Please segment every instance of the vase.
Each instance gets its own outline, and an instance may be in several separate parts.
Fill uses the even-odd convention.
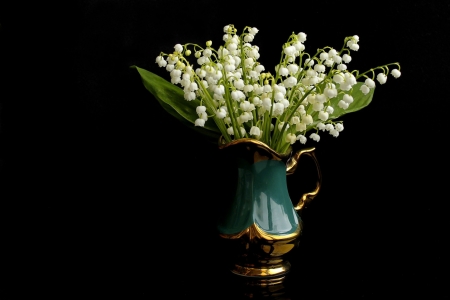
[[[219,148],[231,155],[237,160],[238,176],[235,196],[219,220],[218,225],[219,236],[226,246],[231,262],[230,266],[231,272],[245,279],[249,284],[265,286],[279,284],[283,282],[291,266],[285,255],[295,247],[302,232],[302,223],[299,213],[305,205],[315,197],[320,190],[321,182],[321,173],[313,148],[304,149],[294,152],[290,151],[286,154],[279,154],[264,143],[254,139],[240,139],[227,143],[219,140]],[[315,189],[311,192],[305,193],[295,205],[291,201],[288,190],[286,175],[292,174],[296,171],[299,159],[307,155],[314,160],[317,171],[317,181]]]

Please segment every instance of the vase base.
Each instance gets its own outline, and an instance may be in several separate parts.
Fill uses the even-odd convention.
[[[280,284],[285,280],[286,275],[289,271],[291,267],[289,261],[284,261],[274,265],[267,265],[258,267],[254,266],[243,266],[235,264],[231,270],[231,272],[242,277],[246,280],[246,285],[263,286],[268,286]]]

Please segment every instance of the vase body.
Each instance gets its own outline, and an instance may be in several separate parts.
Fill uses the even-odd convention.
[[[250,139],[227,146],[234,149],[232,154],[236,157],[238,170],[236,193],[227,210],[220,220],[218,226],[220,237],[228,244],[232,257],[231,271],[235,274],[248,278],[252,283],[260,285],[271,285],[281,283],[290,269],[290,264],[284,256],[295,247],[302,230],[302,221],[297,211],[301,209],[306,201],[312,199],[317,193],[320,187],[320,179],[316,191],[304,196],[299,205],[294,206],[289,196],[286,177],[287,173],[294,171],[299,157],[303,152],[293,156],[289,153],[285,155],[280,155],[264,144]],[[310,154],[314,149],[305,152]]]

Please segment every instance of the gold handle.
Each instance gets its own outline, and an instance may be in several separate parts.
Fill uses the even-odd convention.
[[[302,196],[295,207],[294,206],[295,210],[300,211],[309,201],[313,200],[318,193],[320,189],[322,182],[322,177],[318,161],[316,157],[314,152],[315,148],[311,147],[297,151],[288,161],[286,165],[287,165],[287,175],[290,175],[294,173],[297,167],[300,156],[304,154],[310,157],[314,160],[316,166],[318,177],[316,188],[312,192],[306,193]]]

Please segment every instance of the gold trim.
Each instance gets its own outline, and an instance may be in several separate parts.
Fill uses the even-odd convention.
[[[249,235],[249,240],[253,240],[255,238],[263,239],[265,240],[276,241],[294,239],[298,237],[302,229],[301,221],[296,228],[295,232],[289,234],[281,235],[275,235],[267,233],[254,222],[251,226],[240,232],[235,234],[220,234],[221,237],[228,239],[238,239],[245,235]]]
[[[241,266],[236,264],[234,267],[231,271],[236,274],[243,276],[255,277],[266,276],[277,276],[289,272],[290,268],[290,263],[286,261],[281,264],[279,264],[274,267],[253,267]]]

